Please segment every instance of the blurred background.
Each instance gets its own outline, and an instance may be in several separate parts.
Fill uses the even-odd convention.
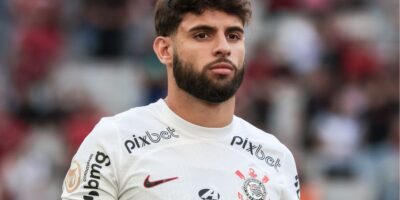
[[[246,30],[247,60],[247,72],[245,80],[237,96],[237,114],[264,130],[274,134],[289,147],[296,157],[301,183],[301,200],[399,200],[399,0],[253,0],[254,20]],[[165,69],[158,61],[152,50],[152,43],[154,38],[153,17],[154,0],[0,0],[0,200],[50,200],[59,199],[62,183],[73,155],[82,141],[101,117],[115,114],[133,107],[147,104],[165,96],[166,82]]]

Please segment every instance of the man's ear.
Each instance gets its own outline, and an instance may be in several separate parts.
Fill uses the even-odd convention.
[[[172,64],[173,58],[173,54],[172,41],[170,37],[167,37],[159,36],[155,38],[153,45],[153,49],[155,53],[162,64],[163,63],[164,65],[168,65]]]

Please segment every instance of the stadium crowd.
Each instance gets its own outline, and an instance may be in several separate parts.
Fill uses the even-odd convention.
[[[253,21],[246,31],[247,59],[245,80],[237,96],[237,114],[266,131],[276,135],[295,154],[301,182],[301,200],[399,200],[399,1],[393,0],[253,0]],[[144,105],[165,96],[166,82],[164,66],[159,63],[151,48],[155,34],[153,26],[153,7],[156,0],[92,0],[72,1],[50,0],[0,0],[0,200],[50,200],[59,199],[62,183],[72,157],[82,141],[102,116],[112,115],[135,106]]]

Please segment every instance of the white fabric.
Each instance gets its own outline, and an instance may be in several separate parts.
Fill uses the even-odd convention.
[[[234,117],[231,124],[222,128],[206,128],[195,125],[184,120],[170,110],[163,100],[143,107],[134,108],[112,117],[103,118],[85,140],[74,157],[69,171],[64,182],[62,200],[90,199],[109,200],[195,200],[199,199],[218,200],[252,199],[291,200],[298,199],[298,186],[296,169],[293,157],[289,150],[273,136],[254,127],[240,118]],[[152,187],[147,188],[143,185],[147,176],[151,183],[162,179],[177,178]],[[254,183],[263,183],[260,186]]]

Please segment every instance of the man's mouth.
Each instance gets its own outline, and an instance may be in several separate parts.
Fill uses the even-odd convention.
[[[234,71],[234,67],[230,64],[225,62],[221,62],[219,63],[213,64],[210,68],[211,71],[216,74],[221,75],[227,75],[233,72]]]

